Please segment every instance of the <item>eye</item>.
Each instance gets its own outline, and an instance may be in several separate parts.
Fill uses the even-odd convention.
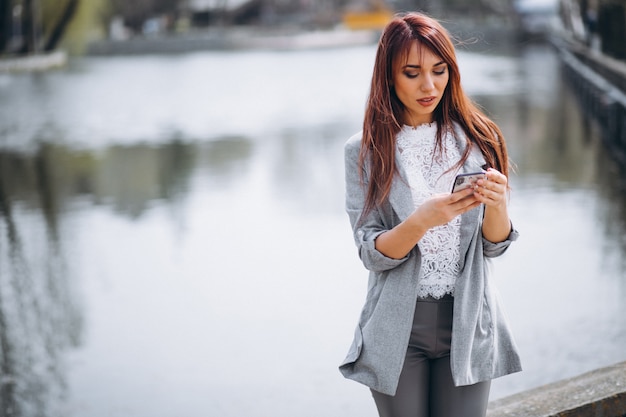
[[[442,67],[437,69],[432,72],[436,75],[442,75],[446,73],[447,69],[447,67],[445,66]]]
[[[413,79],[419,76],[419,72],[404,72],[404,74],[407,78],[412,79]]]

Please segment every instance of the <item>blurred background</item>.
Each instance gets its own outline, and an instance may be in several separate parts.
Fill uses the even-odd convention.
[[[434,1],[250,0],[0,0],[0,416],[46,417],[177,416],[263,417],[376,416],[368,389],[342,377],[336,369],[348,349],[366,291],[367,274],[358,258],[343,205],[343,143],[361,128],[378,35],[395,12],[418,9],[441,19],[457,40],[463,87],[503,129],[516,170],[511,177],[511,216],[522,237],[494,265],[498,287],[522,354],[525,371],[493,381],[493,400],[626,359],[626,157],[626,2],[622,0],[450,0]]]

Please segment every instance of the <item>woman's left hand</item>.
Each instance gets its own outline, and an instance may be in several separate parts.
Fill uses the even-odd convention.
[[[498,171],[491,168],[487,170],[487,180],[481,180],[477,181],[474,191],[474,195],[477,200],[485,204],[485,212],[483,220],[482,229],[483,237],[492,242],[500,242],[505,240],[509,236],[511,229],[511,225],[507,210],[508,184],[507,177]]]
[[[497,209],[506,209],[507,202],[508,180],[506,176],[495,169],[489,168],[486,172],[487,180],[478,180],[474,188],[474,195],[481,203],[485,204],[485,206]]]

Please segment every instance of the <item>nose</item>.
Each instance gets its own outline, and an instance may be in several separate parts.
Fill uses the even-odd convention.
[[[422,84],[421,82],[420,89],[424,92],[428,92],[433,90],[434,88],[434,84],[432,76],[433,75],[426,73],[422,79]]]

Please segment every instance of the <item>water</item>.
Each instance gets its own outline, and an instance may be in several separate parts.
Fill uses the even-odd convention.
[[[373,46],[294,52],[197,53],[188,55],[81,59],[64,71],[27,75],[0,75],[0,356],[2,373],[0,396],[3,416],[125,417],[192,416],[375,416],[374,405],[366,388],[342,378],[336,368],[347,350],[365,293],[366,273],[357,259],[343,205],[343,142],[359,129],[374,56]],[[465,89],[501,124],[518,170],[512,177],[511,216],[522,237],[495,265],[498,285],[523,357],[525,371],[493,382],[492,400],[626,359],[625,255],[626,203],[619,173],[600,145],[598,127],[584,115],[561,75],[558,58],[550,47],[534,45],[512,53],[459,52]]]

